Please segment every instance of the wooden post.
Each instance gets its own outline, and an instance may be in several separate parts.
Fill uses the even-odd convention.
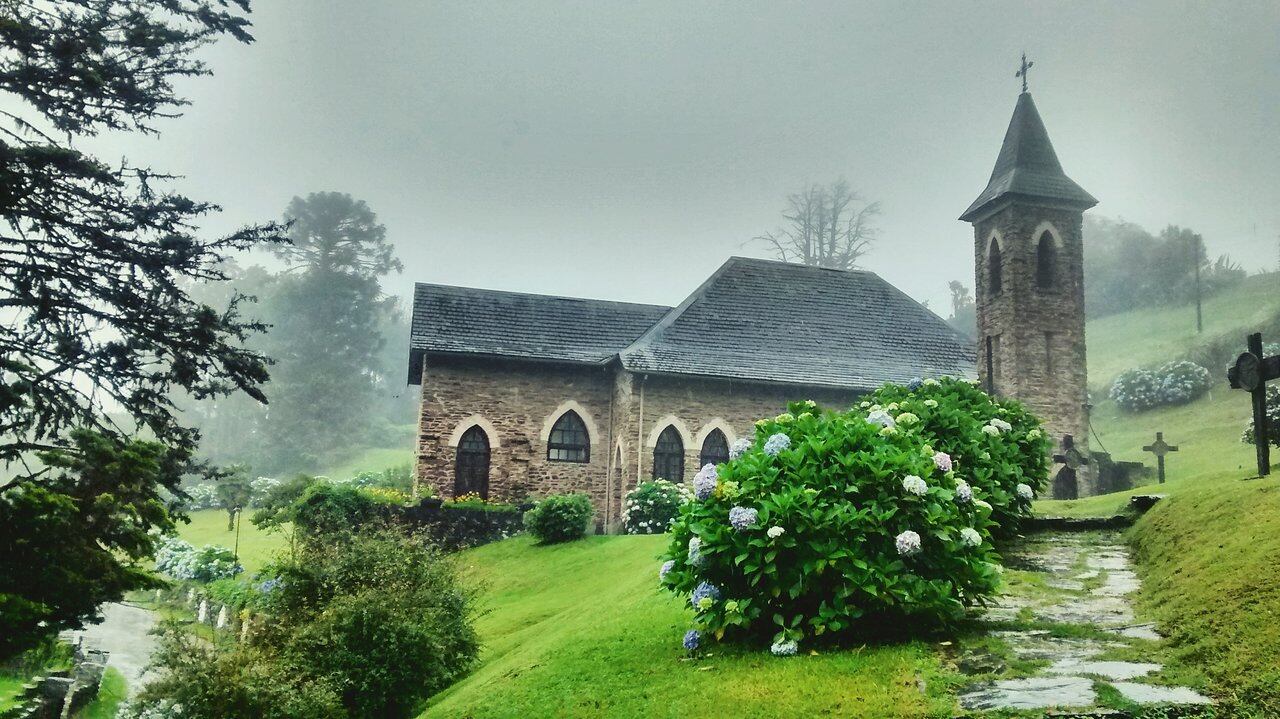
[[[1268,476],[1270,469],[1268,425],[1266,414],[1266,387],[1264,378],[1252,392],[1253,417],[1258,468],[1259,476]],[[1248,351],[1260,359],[1264,358],[1261,333],[1254,333],[1248,336]]]

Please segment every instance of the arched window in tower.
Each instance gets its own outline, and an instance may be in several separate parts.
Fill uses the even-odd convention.
[[[989,295],[993,296],[1002,293],[1002,255],[998,240],[993,238],[990,243],[988,262],[988,281],[987,286]]]
[[[1049,289],[1054,287],[1057,270],[1057,246],[1051,233],[1046,230],[1040,237],[1037,248],[1036,263],[1036,286],[1041,289]]]
[[[590,446],[589,437],[585,424],[576,412],[571,410],[564,413],[554,424],[548,439],[548,460],[555,461],[586,463],[590,458]]]
[[[653,478],[658,479],[666,479],[673,482],[682,482],[684,473],[684,449],[682,440],[674,425],[669,425],[660,434],[654,447],[653,460]]]
[[[489,494],[490,446],[486,433],[478,426],[472,426],[463,434],[458,442],[455,465],[455,476],[454,497],[473,493],[487,499]]]
[[[719,464],[729,461],[729,450],[726,435],[718,428],[712,430],[705,439],[700,452],[699,467],[709,464]]]

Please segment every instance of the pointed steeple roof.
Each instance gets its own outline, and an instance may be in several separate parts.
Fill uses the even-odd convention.
[[[1065,175],[1030,94],[1024,91],[1019,97],[992,174],[986,188],[959,219],[970,222],[980,217],[989,206],[1009,195],[1013,195],[1044,200],[1084,210],[1098,204],[1096,199]]]

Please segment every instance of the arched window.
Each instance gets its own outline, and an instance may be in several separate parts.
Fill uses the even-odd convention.
[[[1037,248],[1036,279],[1036,286],[1041,289],[1048,289],[1054,287],[1057,268],[1057,247],[1053,237],[1050,232],[1046,231],[1040,237]]]
[[[475,493],[487,499],[489,492],[490,444],[486,433],[478,426],[472,426],[461,437],[457,446],[454,495],[459,496],[464,494]]]
[[[662,431],[654,447],[653,476],[656,479],[660,478],[675,482],[683,482],[684,466],[684,447],[679,433],[674,425],[670,425]]]
[[[996,295],[1002,293],[1002,256],[998,240],[993,238],[990,243],[988,262],[988,295]]]
[[[554,461],[586,463],[590,458],[590,445],[589,436],[585,425],[577,413],[571,410],[566,412],[553,425],[548,441],[548,459]]]
[[[712,430],[705,439],[700,452],[699,467],[709,464],[718,464],[729,461],[729,451],[727,439],[724,433],[718,428]]]

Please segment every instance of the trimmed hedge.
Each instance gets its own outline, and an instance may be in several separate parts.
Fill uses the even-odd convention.
[[[559,495],[551,495],[537,502],[524,516],[524,528],[542,544],[549,544],[570,541],[583,538],[594,511],[588,495],[577,493]]]

